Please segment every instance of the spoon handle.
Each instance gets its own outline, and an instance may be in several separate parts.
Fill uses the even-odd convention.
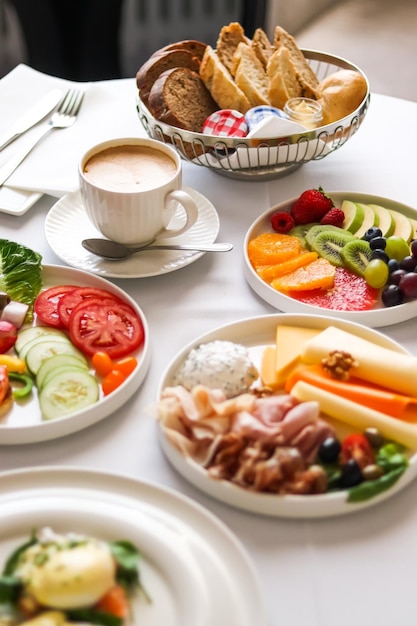
[[[223,252],[230,251],[234,246],[230,243],[214,243],[207,245],[202,245],[196,244],[195,246],[191,245],[160,244],[152,245],[146,248],[147,250],[157,249],[162,250],[182,250],[216,252]],[[138,248],[138,250],[144,250],[145,248]]]

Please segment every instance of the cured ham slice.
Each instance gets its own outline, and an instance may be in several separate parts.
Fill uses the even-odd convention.
[[[228,399],[221,390],[197,385],[189,391],[180,385],[165,388],[156,409],[156,415],[170,441],[183,455],[192,459],[204,467],[212,478],[224,479],[251,490],[278,493],[321,493],[327,489],[326,473],[318,466],[312,467],[319,447],[325,438],[334,435],[333,429],[319,417],[319,406],[317,402],[299,402],[290,394],[258,397],[254,394],[246,393]]]

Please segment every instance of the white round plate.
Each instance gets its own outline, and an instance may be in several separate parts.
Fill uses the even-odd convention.
[[[104,279],[93,276],[89,273],[60,266],[44,265],[42,272],[43,284],[44,288],[66,284],[95,287],[110,291],[129,304],[139,316],[143,325],[145,334],[144,345],[132,354],[139,361],[135,370],[119,388],[93,405],[68,416],[46,421],[42,421],[35,387],[30,399],[23,403],[15,402],[10,412],[5,415],[0,421],[0,444],[14,445],[39,442],[53,439],[73,433],[92,425],[113,413],[119,408],[135,393],[142,383],[148,370],[150,361],[150,349],[149,330],[144,314],[136,302],[121,289]]]
[[[32,529],[48,526],[59,532],[73,532],[94,536],[105,541],[125,539],[135,544],[142,554],[139,566],[142,584],[153,601],[149,603],[140,595],[135,599],[133,609],[133,623],[143,626],[244,626],[266,626],[264,603],[257,576],[244,548],[223,523],[205,509],[188,498],[167,489],[122,475],[105,473],[79,468],[43,467],[1,473],[0,479],[0,506],[2,513],[0,520],[0,562],[4,563],[8,555],[29,536]]]
[[[175,469],[194,485],[211,496],[237,508],[265,515],[292,518],[317,518],[352,513],[373,505],[389,497],[407,485],[417,475],[417,453],[412,456],[409,467],[392,488],[369,500],[358,503],[347,502],[346,493],[342,491],[329,494],[301,496],[291,495],[283,496],[251,492],[223,480],[216,480],[209,477],[205,469],[194,461],[185,457],[170,443],[161,426],[158,426],[159,441],[165,454]],[[255,365],[260,366],[260,359],[263,347],[275,344],[276,328],[278,324],[284,324],[322,329],[326,328],[331,324],[377,344],[396,351],[406,353],[404,349],[397,343],[380,333],[355,323],[324,316],[278,314],[245,319],[218,328],[201,336],[187,346],[171,361],[163,375],[156,396],[160,398],[163,388],[172,385],[173,376],[192,348],[213,340],[227,340],[245,345],[249,350]]]
[[[393,325],[411,319],[417,315],[417,300],[388,308],[378,305],[369,311],[336,311],[306,304],[288,296],[274,289],[259,277],[249,261],[247,250],[249,241],[265,232],[273,232],[270,222],[271,215],[277,211],[288,211],[297,198],[293,198],[270,209],[259,217],[248,230],[244,242],[244,274],[249,285],[259,296],[269,304],[281,311],[286,312],[301,313],[321,315],[329,315],[336,318],[345,319],[372,327],[379,327]],[[336,206],[340,206],[343,200],[348,199],[354,202],[373,203],[398,211],[408,217],[417,220],[417,211],[406,205],[383,197],[353,192],[330,192],[326,194],[334,201]]]
[[[91,224],[82,205],[80,192],[76,191],[68,194],[59,200],[50,210],[46,218],[44,228],[47,242],[58,257],[69,265],[104,277],[125,278],[142,278],[165,274],[182,268],[198,260],[205,252],[166,250],[145,251],[121,261],[109,261],[94,255],[83,248],[81,244],[82,239],[93,237],[102,237],[101,233]],[[190,188],[184,187],[196,203],[198,210],[198,219],[191,229],[182,235],[168,240],[172,243],[193,245],[206,245],[214,242],[219,232],[219,217],[214,207],[205,196]],[[184,209],[178,205],[174,220],[183,221]],[[169,227],[180,227],[174,223]]]

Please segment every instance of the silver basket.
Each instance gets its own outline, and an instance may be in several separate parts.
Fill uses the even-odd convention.
[[[208,167],[217,173],[240,180],[271,180],[290,173],[305,163],[322,159],[343,146],[358,130],[368,110],[370,101],[369,81],[360,69],[345,59],[314,50],[303,50],[303,54],[309,62],[319,81],[339,69],[349,69],[357,71],[365,78],[368,86],[366,95],[358,108],[349,115],[331,124],[289,136],[257,139],[217,137],[191,132],[160,122],[152,116],[138,96],[137,109],[140,120],[149,137],[174,146],[182,158],[200,166]]]

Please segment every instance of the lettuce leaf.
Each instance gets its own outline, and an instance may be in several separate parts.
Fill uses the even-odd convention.
[[[42,264],[41,266],[42,257],[40,254],[18,243],[3,239],[0,239],[0,290],[6,292],[12,300],[16,301],[29,305],[30,316],[31,318],[33,303],[40,291],[42,286]]]

